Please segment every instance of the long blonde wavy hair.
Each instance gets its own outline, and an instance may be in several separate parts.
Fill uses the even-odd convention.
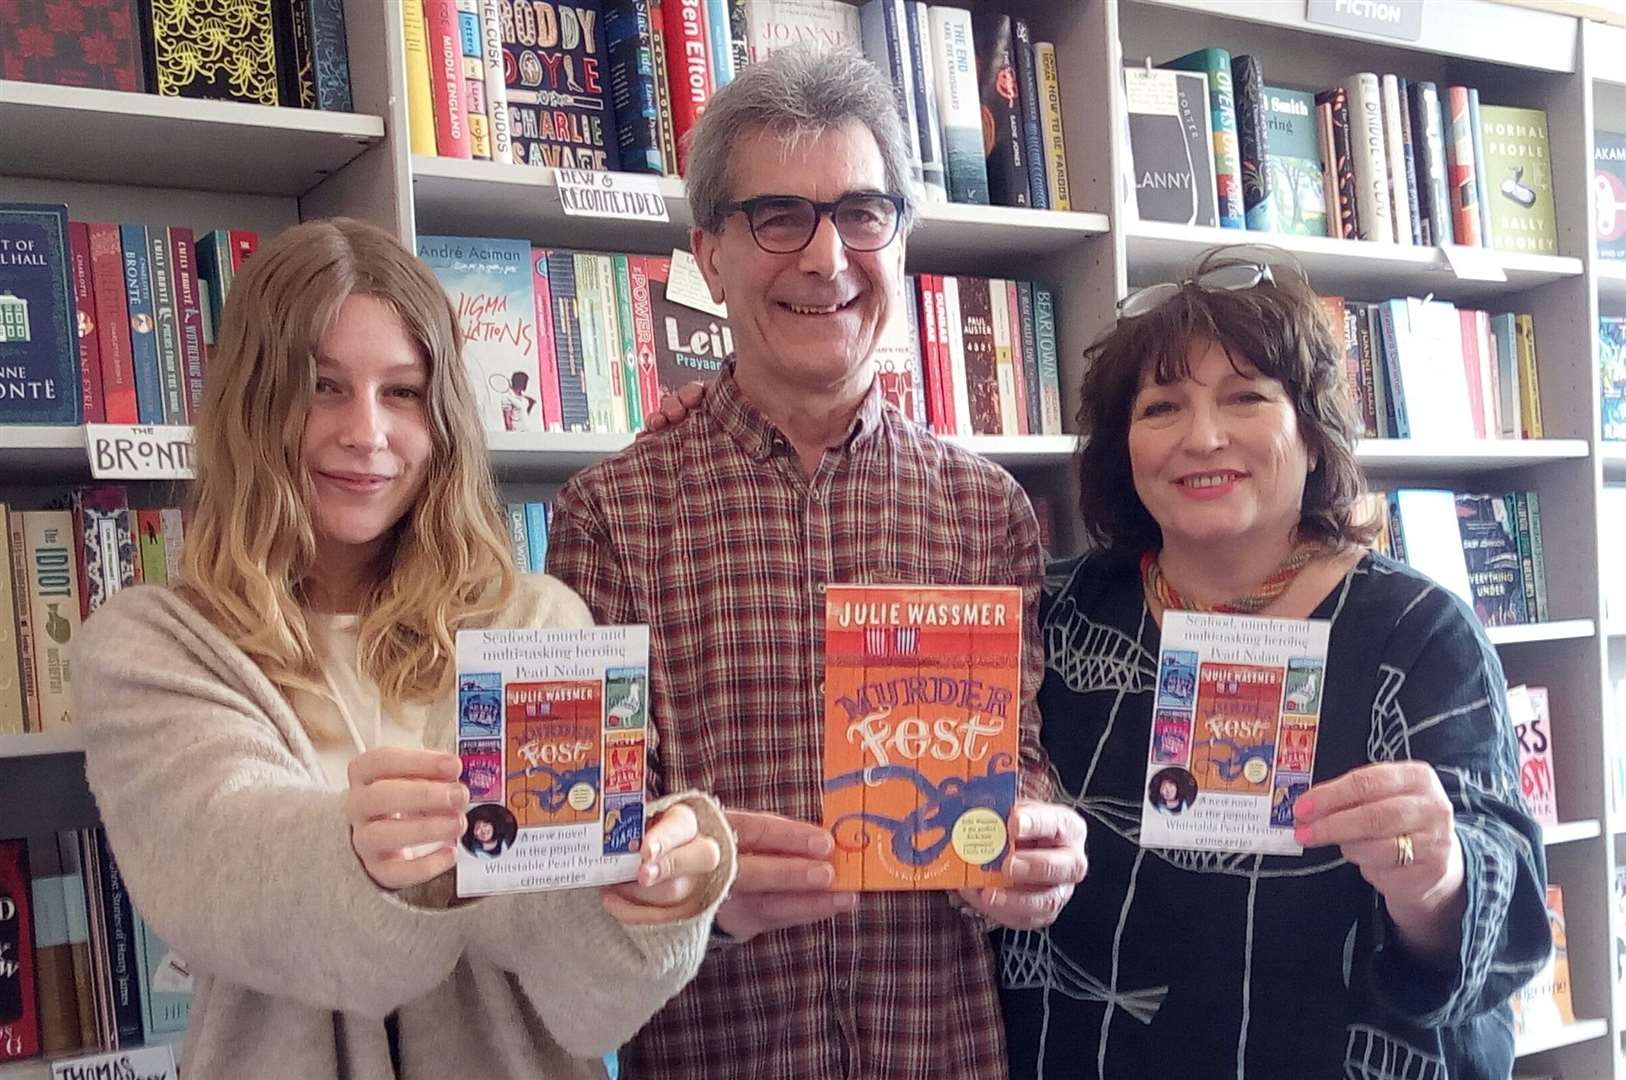
[[[330,695],[319,668],[301,588],[316,552],[311,480],[301,461],[302,435],[314,388],[317,348],[348,296],[366,294],[391,307],[429,366],[426,417],[433,444],[421,497],[394,528],[381,571],[359,610],[360,667],[390,703],[431,700],[451,687],[455,665],[454,635],[457,629],[482,625],[508,602],[515,588],[515,574],[486,450],[485,436],[461,356],[462,341],[450,301],[430,271],[388,233],[360,221],[339,218],[307,222],[284,232],[254,255],[232,286],[209,367],[195,435],[191,517],[184,546],[182,584],[189,598],[281,688]]]

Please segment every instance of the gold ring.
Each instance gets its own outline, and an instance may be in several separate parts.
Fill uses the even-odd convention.
[[[1411,865],[1415,859],[1415,853],[1413,840],[1409,833],[1401,833],[1396,838],[1397,847],[1396,866],[1405,867]]]

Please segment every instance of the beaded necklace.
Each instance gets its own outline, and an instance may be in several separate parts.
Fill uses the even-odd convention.
[[[1145,590],[1157,598],[1166,610],[1189,610],[1206,612],[1255,614],[1264,609],[1282,595],[1306,566],[1326,549],[1321,541],[1300,541],[1273,572],[1253,591],[1243,596],[1214,604],[1200,604],[1189,601],[1178,592],[1163,572],[1156,552],[1148,551],[1143,554],[1140,566]]]

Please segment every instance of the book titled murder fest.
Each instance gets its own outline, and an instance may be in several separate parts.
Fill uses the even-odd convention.
[[[833,837],[836,890],[934,890],[1003,884],[1003,866],[1013,847],[1013,813],[1018,790],[1022,597],[1020,588],[836,585],[827,587],[824,669],[825,746],[823,819]]]
[[[1325,620],[1300,620],[1170,611],[1164,617],[1140,831],[1141,846],[1230,852],[1299,855],[1303,849],[1293,837],[1293,804],[1312,782],[1330,626]]]
[[[458,631],[458,749],[471,799],[463,838],[456,848],[456,892],[463,897],[601,885],[635,879],[644,835],[646,736],[648,728],[648,629],[645,625],[572,629]]]

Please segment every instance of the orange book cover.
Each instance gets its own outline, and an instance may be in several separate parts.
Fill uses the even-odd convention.
[[[510,767],[507,776],[507,803],[522,827],[598,822],[600,816],[598,780],[601,766],[602,683],[594,680],[560,681],[538,683],[514,682],[505,687],[504,703]]]
[[[1014,806],[1018,790],[1022,598],[1020,588],[838,585],[826,592],[824,825],[835,839],[836,890],[937,890],[1005,883],[1001,868],[1010,853]]]

